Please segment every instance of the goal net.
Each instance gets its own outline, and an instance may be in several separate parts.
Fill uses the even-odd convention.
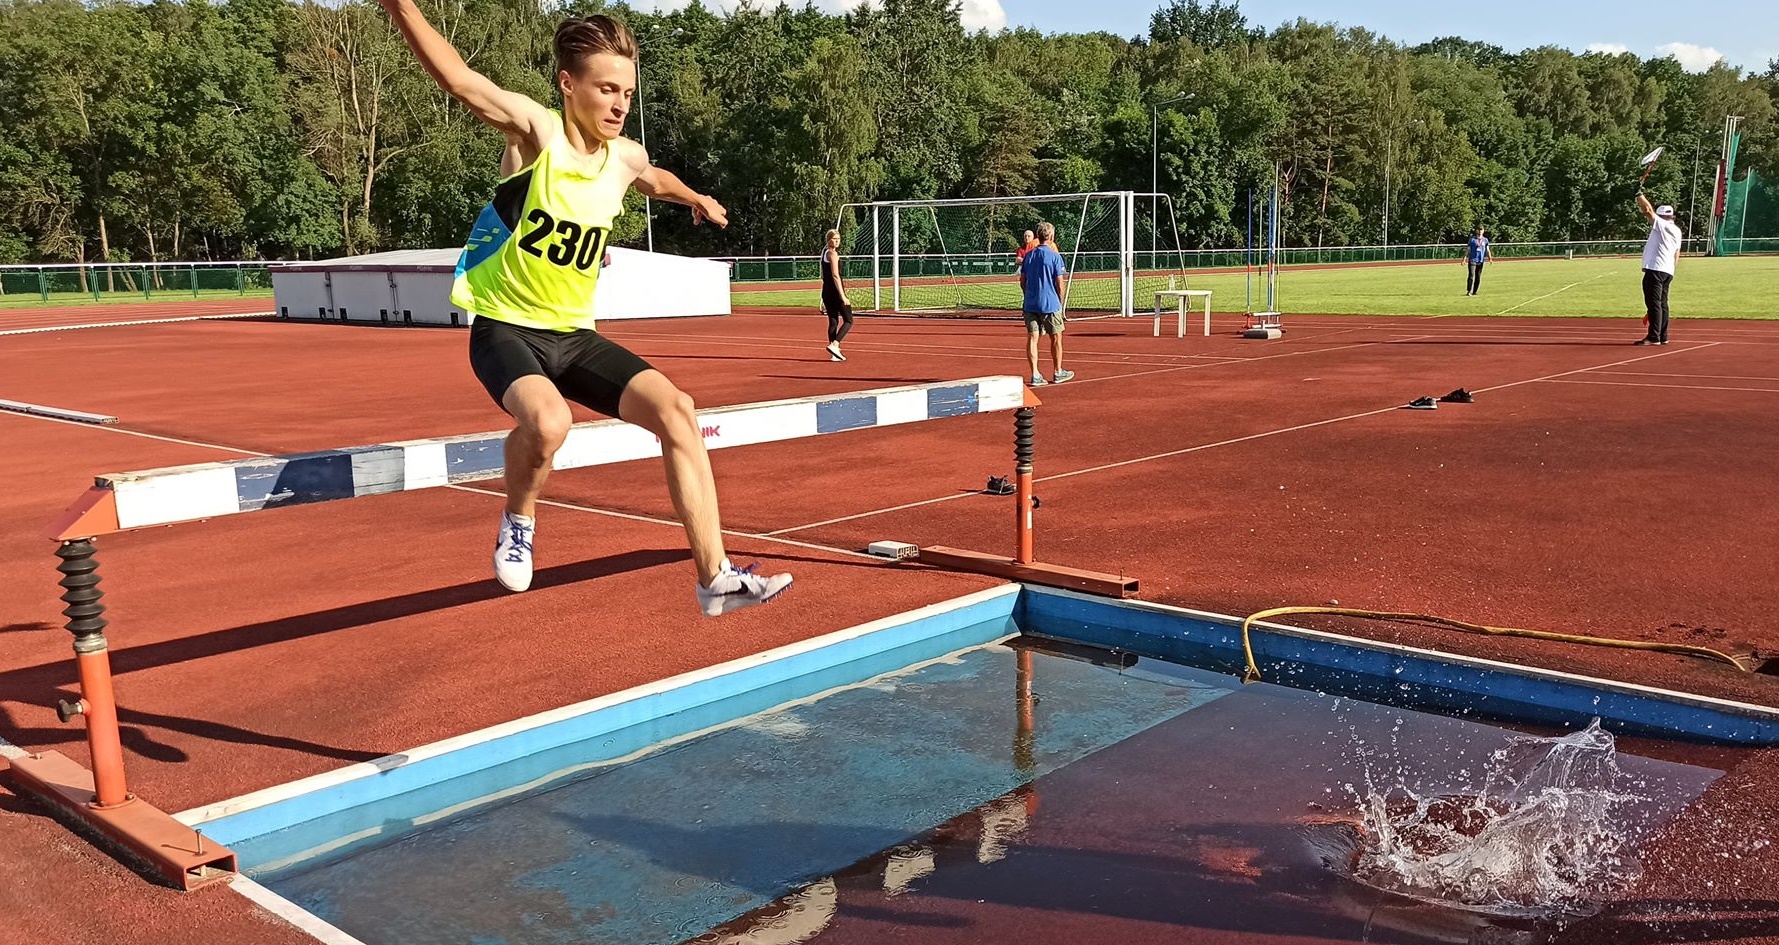
[[[1185,272],[1181,236],[1171,201],[1164,195],[1108,192],[1024,197],[863,203],[843,206],[836,227],[841,235],[842,275],[849,301],[858,312],[963,317],[1016,317],[1023,306],[1018,277],[1018,253],[1024,232],[1048,221],[1056,229],[1056,247],[1066,264],[1064,310],[1074,317],[1125,315],[1150,309],[1154,290],[1184,286]]]

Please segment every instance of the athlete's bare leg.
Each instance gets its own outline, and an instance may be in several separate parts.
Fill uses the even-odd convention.
[[[687,536],[701,584],[708,585],[720,573],[725,556],[715,482],[692,397],[681,391],[658,370],[648,370],[632,379],[622,394],[619,407],[620,417],[655,434],[661,440],[668,488],[674,506]]]

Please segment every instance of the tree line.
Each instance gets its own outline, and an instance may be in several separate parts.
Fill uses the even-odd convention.
[[[1667,149],[1647,188],[1702,236],[1724,115],[1743,115],[1742,162],[1779,181],[1779,61],[1757,74],[1721,63],[1696,74],[1673,60],[1539,48],[1516,52],[1451,36],[1409,48],[1361,27],[1298,20],[1266,30],[1249,22],[1233,1],[1172,0],[1154,13],[1147,36],[965,31],[954,0],[888,0],[844,14],[748,3],[724,16],[698,3],[664,14],[581,0],[545,7],[532,0],[419,0],[428,16],[476,68],[500,84],[555,105],[551,37],[561,16],[605,9],[628,21],[642,44],[639,104],[628,128],[664,166],[727,204],[731,227],[694,227],[682,207],[654,206],[653,246],[692,255],[810,254],[847,201],[1150,189],[1151,173],[1175,203],[1188,247],[1240,245],[1250,190],[1279,181],[1287,245],[1374,244],[1454,241],[1480,223],[1504,241],[1638,237],[1636,159],[1659,143]],[[432,85],[374,2],[362,0],[0,0],[0,262],[292,258],[459,245],[498,176],[501,139]],[[638,196],[614,239],[639,246],[645,231]],[[1779,220],[1749,220],[1749,232],[1779,233]]]

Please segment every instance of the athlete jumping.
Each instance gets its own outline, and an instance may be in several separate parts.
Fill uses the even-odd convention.
[[[572,422],[566,398],[648,430],[661,440],[670,497],[685,529],[697,571],[696,600],[708,617],[771,600],[793,583],[790,574],[765,576],[734,568],[725,554],[714,479],[692,399],[641,358],[595,331],[594,292],[613,223],[631,186],[649,197],[688,205],[696,222],[727,223],[724,207],[651,163],[644,148],[621,135],[637,84],[637,42],[626,27],[606,14],[569,18],[555,32],[556,80],[564,103],[560,113],[499,86],[472,69],[409,0],[380,0],[422,65],[440,86],[508,140],[501,180],[472,230],[459,262],[451,300],[473,315],[468,351],[473,370],[490,395],[517,423],[505,444],[506,505],[494,554],[495,575],[508,590],[523,591],[531,585],[537,498]]]

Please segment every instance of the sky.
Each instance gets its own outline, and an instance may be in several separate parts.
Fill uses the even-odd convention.
[[[1672,54],[1692,71],[1702,71],[1720,56],[1748,71],[1760,72],[1779,55],[1779,0],[1707,0],[1690,4],[1673,0],[1469,0],[1461,3],[1421,0],[1240,0],[1240,7],[1251,23],[1270,29],[1299,17],[1367,28],[1409,46],[1446,34],[1493,43],[1513,52],[1545,45],[1557,45],[1576,51],[1631,51],[1645,58]],[[962,0],[964,25],[971,29],[1028,26],[1047,33],[1104,31],[1131,37],[1146,34],[1150,16],[1163,0]],[[687,0],[630,0],[636,6],[669,9],[684,6]],[[817,7],[835,11],[857,5],[858,0],[812,0]],[[703,0],[709,6],[728,10],[737,0]]]
[[[1779,57],[1779,3],[1772,0],[1712,0],[1693,4],[1664,0],[1471,0],[1460,4],[1428,0],[1241,0],[1240,7],[1251,23],[1268,29],[1300,17],[1367,28],[1410,45],[1448,34],[1493,43],[1510,51],[1555,44],[1581,53],[1592,47],[1609,51],[1629,50],[1645,58],[1673,54],[1687,67],[1699,72],[1719,56],[1749,71],[1764,71],[1769,60]],[[1046,32],[1079,32],[1101,30],[1131,36],[1147,33],[1148,19],[1161,0],[964,0],[967,15],[973,5],[1000,5],[1010,26],[1030,26]],[[1688,13],[1711,12],[1709,18]]]

